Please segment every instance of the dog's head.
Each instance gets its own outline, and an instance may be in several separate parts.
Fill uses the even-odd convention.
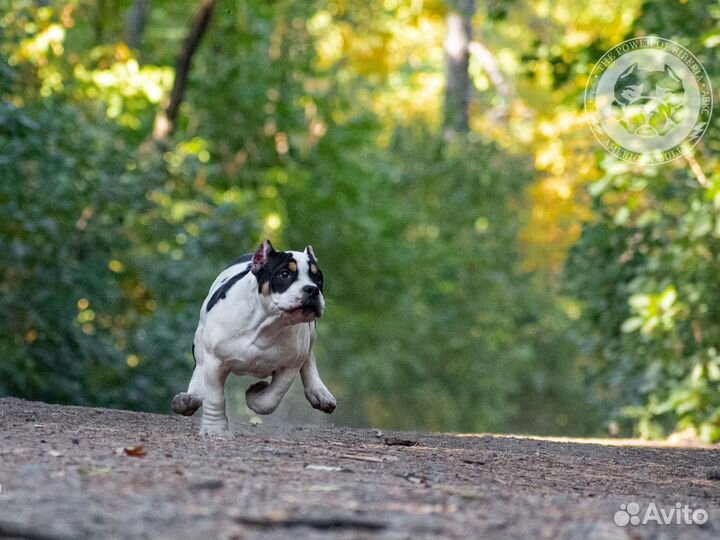
[[[325,304],[323,293],[323,276],[312,248],[308,245],[303,252],[291,251],[285,252],[275,250],[269,240],[265,240],[253,255],[251,266],[251,271],[258,280],[258,292],[262,300],[271,311],[278,313],[291,324],[310,322],[323,315]]]
[[[636,62],[623,72],[615,83],[613,108],[617,119],[627,132],[646,137],[664,136],[674,129],[682,120],[685,113],[685,94],[682,82],[670,66],[665,65],[663,70],[645,70],[639,68]]]

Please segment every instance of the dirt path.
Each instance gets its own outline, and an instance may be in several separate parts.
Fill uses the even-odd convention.
[[[53,539],[267,539],[310,538],[333,539],[553,539],[720,539],[720,449],[632,448],[484,436],[463,436],[417,433],[388,433],[331,427],[236,426],[232,441],[196,437],[197,419],[111,410],[65,407],[7,398],[0,401],[0,538]],[[667,512],[680,503],[707,510],[710,519],[704,524],[616,526],[612,519],[622,504],[638,502],[641,518],[651,501]],[[389,443],[416,442],[413,447]]]

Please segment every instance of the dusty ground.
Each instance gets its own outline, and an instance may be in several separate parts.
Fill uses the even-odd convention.
[[[720,449],[639,448],[555,442],[518,438],[411,433],[387,433],[331,427],[236,426],[232,441],[197,438],[197,419],[111,410],[56,406],[7,398],[0,401],[0,538],[51,539],[193,539],[237,538],[260,539],[316,538],[327,539],[554,539],[720,539]],[[641,505],[641,517],[650,501],[668,511],[678,502],[707,510],[710,518],[705,525],[614,525],[613,516],[620,506],[634,501]],[[416,446],[388,444],[416,440]]]

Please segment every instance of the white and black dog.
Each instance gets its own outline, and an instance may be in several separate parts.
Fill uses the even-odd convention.
[[[319,377],[313,347],[316,337],[315,320],[322,316],[325,306],[323,294],[323,276],[311,246],[302,251],[277,252],[267,239],[255,252],[238,258],[216,278],[201,308],[199,324],[194,336],[193,353],[196,363],[187,392],[176,395],[172,402],[173,412],[190,416],[203,405],[200,435],[230,435],[225,408],[224,384],[229,373],[265,378],[272,376],[271,382],[259,381],[246,389],[247,406],[258,414],[270,414],[275,410],[299,372],[303,382],[305,396],[314,408],[332,414],[337,402]]]

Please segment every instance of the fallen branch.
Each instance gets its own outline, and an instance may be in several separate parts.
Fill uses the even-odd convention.
[[[383,463],[387,461],[395,461],[399,459],[394,456],[390,456],[390,459],[384,457],[380,457],[361,455],[345,454],[341,454],[337,457],[348,459],[376,463]]]
[[[388,526],[384,522],[363,520],[347,517],[335,517],[323,518],[303,517],[280,519],[246,516],[237,518],[237,521],[245,525],[265,527],[308,527],[321,530],[354,529],[360,529],[370,531],[375,531],[383,529]]]
[[[79,540],[85,536],[81,535],[73,537],[64,536],[42,531],[28,527],[24,525],[4,521],[0,521],[0,538],[14,539],[18,540]]]

